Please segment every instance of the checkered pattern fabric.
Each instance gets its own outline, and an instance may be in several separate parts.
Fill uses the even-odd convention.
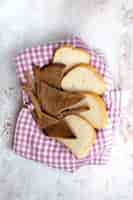
[[[91,65],[95,67],[99,73],[103,75],[106,82],[107,88],[106,92],[103,98],[105,102],[109,119],[107,127],[105,129],[101,129],[97,131],[97,135],[96,144],[92,148],[88,156],[81,159],[77,159],[64,145],[58,142],[54,139],[44,135],[38,127],[31,115],[30,111],[30,102],[27,96],[23,93],[23,100],[26,105],[29,105],[27,108],[22,108],[18,116],[15,133],[13,141],[13,150],[18,154],[26,158],[46,164],[51,167],[62,169],[67,171],[72,172],[84,165],[99,164],[106,164],[109,158],[110,153],[112,145],[113,137],[116,129],[119,124],[119,120],[120,116],[121,106],[120,102],[121,98],[120,92],[115,90],[113,86],[113,81],[112,76],[109,71],[104,61],[104,57],[97,54],[91,49],[79,38],[76,37],[69,40],[52,43],[48,43],[47,45],[37,46],[39,47],[28,48],[22,53],[17,56],[16,61],[17,71],[17,75],[21,82],[25,82],[23,71],[29,70],[33,77],[32,63],[33,63],[42,67],[50,62],[56,49],[61,46],[65,44],[70,44],[74,47],[79,47],[85,49],[91,56]]]

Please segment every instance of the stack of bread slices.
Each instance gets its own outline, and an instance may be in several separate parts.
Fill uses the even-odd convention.
[[[30,98],[34,106],[34,110],[33,115],[38,125],[48,136],[53,137],[60,142],[70,149],[70,150],[76,157],[81,158],[88,155],[93,145],[96,141],[96,129],[105,128],[107,121],[107,116],[106,107],[104,102],[102,98],[106,89],[104,78],[98,73],[94,67],[89,64],[91,58],[88,52],[80,48],[75,48],[69,45],[65,45],[55,50],[53,58],[50,64],[41,68],[38,66],[33,66],[34,74],[34,82],[31,78],[29,73],[25,71],[26,84],[22,84],[22,88],[27,94]]]

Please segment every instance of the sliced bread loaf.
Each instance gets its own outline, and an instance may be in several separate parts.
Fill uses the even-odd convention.
[[[74,65],[81,63],[85,63],[89,64],[90,62],[90,55],[83,49],[79,48],[75,48],[69,45],[65,45],[62,47],[58,48],[55,52],[53,59],[53,63],[61,63],[66,65],[67,69],[73,66]]]
[[[95,68],[87,64],[79,64],[73,67],[65,73],[62,79],[61,84],[62,89],[67,90],[65,91],[76,92],[93,92],[97,94],[102,95],[105,91],[106,87],[105,86],[105,82],[103,77],[98,73],[97,73]]]

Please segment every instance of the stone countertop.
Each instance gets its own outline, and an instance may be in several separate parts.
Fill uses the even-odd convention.
[[[123,83],[123,87],[127,85],[131,77],[130,73],[125,76],[125,66],[132,65],[133,17],[133,0],[72,0],[48,0],[28,0],[19,1],[15,0],[2,0],[0,3],[0,82],[0,105],[1,109],[0,116],[0,200],[46,200],[66,200],[71,199],[82,200],[80,199],[89,200],[133,200],[133,145],[124,142],[122,129],[118,130],[114,144],[110,161],[107,166],[89,166],[81,168],[80,170],[73,174],[66,173],[58,170],[49,168],[41,164],[26,160],[14,154],[11,150],[11,143],[13,135],[17,113],[19,109],[21,100],[18,82],[15,71],[15,64],[14,59],[17,54],[27,47],[52,41],[75,35],[82,37],[90,46],[105,54],[109,67],[113,74],[114,78],[114,82],[117,88]],[[120,76],[120,71],[122,72]]]

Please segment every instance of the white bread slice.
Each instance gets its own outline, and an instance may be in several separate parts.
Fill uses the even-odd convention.
[[[84,119],[81,117],[77,115],[70,115],[66,117],[64,119],[72,131],[76,138],[54,138],[56,139],[60,142],[62,143],[71,150],[71,151],[76,157],[81,158],[87,156],[90,150],[96,139],[96,132],[94,128]]]
[[[106,106],[102,98],[99,96],[93,93],[92,94],[88,93],[86,93],[85,96],[85,100],[90,109],[90,110],[82,112],[80,112],[80,116],[84,117],[87,121],[91,123],[91,126],[92,124],[94,128],[105,128],[107,123],[107,115]]]
[[[89,64],[90,62],[90,57],[89,53],[84,50],[85,49],[79,48],[75,48],[70,45],[65,45],[62,47],[58,48],[55,52],[53,59],[53,63],[60,63],[64,64],[69,68],[74,65],[81,63],[85,63]]]
[[[90,92],[86,93],[83,93],[84,97],[85,97],[82,101],[77,104],[76,104],[74,108],[76,107],[83,106],[88,106],[89,108],[90,109],[79,113],[79,115],[83,117],[85,119],[95,128],[105,128],[107,123],[107,116],[106,107],[104,102],[102,98],[99,96],[93,93],[89,93]],[[72,107],[73,109],[73,106]]]
[[[106,87],[104,79],[99,73],[97,73],[95,68],[87,64],[79,64],[73,67],[65,73],[62,79],[61,84],[62,89],[67,90],[65,91],[76,92],[93,92],[99,95],[102,95],[105,91]]]

